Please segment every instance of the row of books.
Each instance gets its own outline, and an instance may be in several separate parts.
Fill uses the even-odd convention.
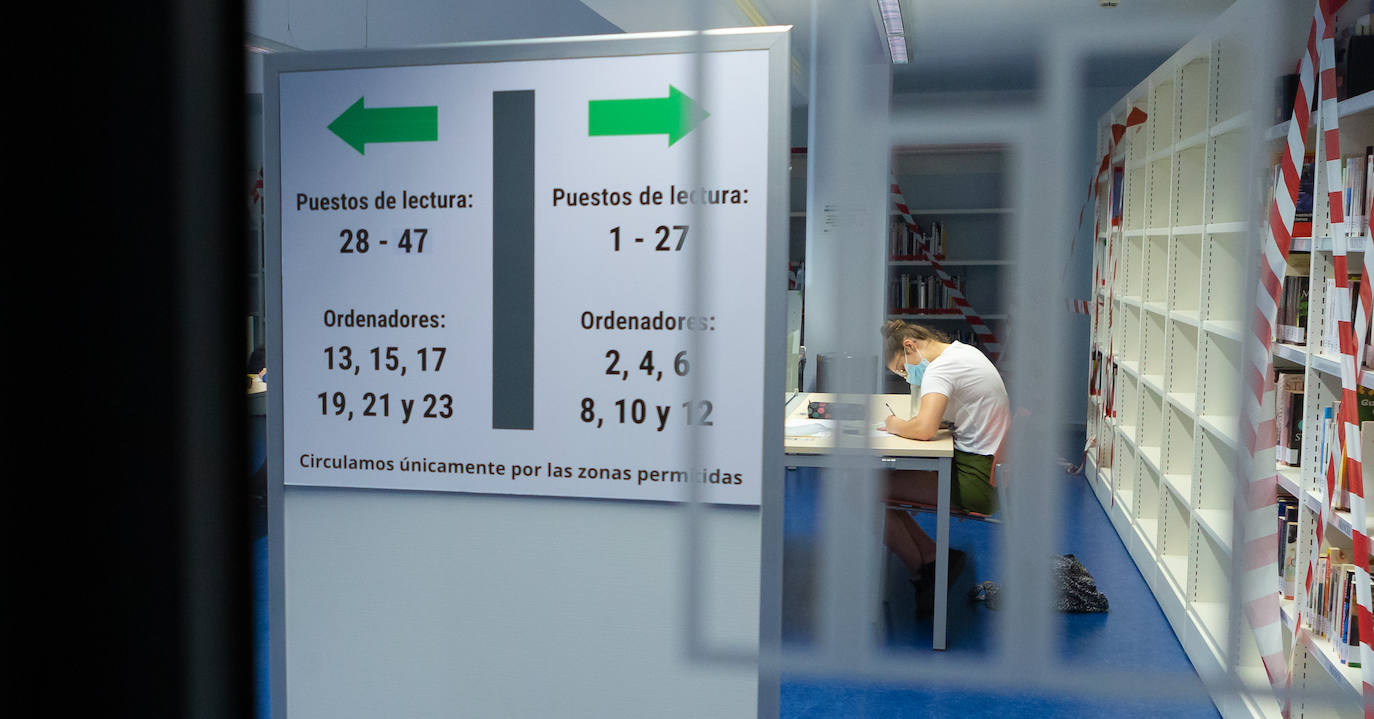
[[[1344,202],[1345,230],[1348,236],[1357,237],[1368,235],[1369,209],[1374,202],[1374,184],[1370,180],[1374,173],[1374,146],[1366,146],[1364,154],[1342,158],[1342,172],[1344,187]]]
[[[1374,146],[1366,146],[1364,153],[1342,158],[1343,207],[1344,225],[1339,228],[1351,237],[1368,236],[1369,211],[1374,202]],[[1306,152],[1303,160],[1295,209],[1292,238],[1313,238],[1314,175],[1316,164],[1315,152]],[[1275,186],[1281,176],[1279,164],[1271,167],[1268,188],[1268,195],[1262,209],[1267,213]]]
[[[1358,573],[1355,565],[1351,563],[1343,550],[1336,547],[1330,547],[1319,554],[1306,614],[1306,625],[1312,633],[1331,642],[1341,662],[1351,667],[1360,667],[1359,632],[1356,607],[1356,584]]]
[[[1282,595],[1288,599],[1293,599],[1295,595],[1297,571],[1299,502],[1294,498],[1280,493],[1278,497],[1278,527],[1279,531],[1278,564]]]
[[[916,227],[914,229],[898,216],[892,220],[889,236],[889,254],[893,260],[916,260],[933,258],[937,260],[945,260],[946,242],[945,228],[942,222],[935,221],[927,228]]]
[[[1306,344],[1306,334],[1310,281],[1307,276],[1286,276],[1279,300],[1276,325],[1276,341],[1294,344]]]
[[[1336,289],[1336,279],[1329,277],[1324,280],[1325,293],[1328,300],[1327,306],[1336,310],[1323,313],[1323,324],[1318,346],[1323,354],[1340,355],[1340,339],[1339,328],[1341,319],[1353,320],[1356,316],[1360,287],[1360,274],[1347,275],[1350,304],[1348,308],[1337,308],[1330,299],[1335,297]],[[1366,352],[1365,363],[1369,367],[1370,353]],[[1369,333],[1366,331],[1366,341],[1369,342]]]
[[[1340,450],[1338,433],[1340,429],[1336,401],[1318,406],[1318,416],[1316,442],[1317,456],[1323,462],[1320,473],[1323,477],[1331,463],[1339,459]],[[1337,471],[1335,489],[1330,501],[1334,509],[1349,509],[1349,481],[1344,472]],[[1337,453],[1337,457],[1328,457],[1328,451]]]
[[[1304,153],[1295,211],[1292,238],[1312,238],[1315,151]],[[1270,198],[1281,177],[1281,165],[1275,164],[1272,169],[1271,180],[1269,184]],[[1266,202],[1263,211],[1267,212],[1272,202]]]
[[[1353,668],[1360,666],[1358,623],[1356,619],[1356,584],[1358,573],[1342,548],[1329,547],[1318,553],[1312,587],[1306,599],[1304,626],[1316,636],[1327,640],[1334,646],[1339,661]],[[1281,590],[1285,599],[1294,599],[1299,576],[1305,576],[1306,571],[1299,572],[1297,566],[1299,500],[1281,495],[1278,500],[1279,524],[1279,566],[1282,579]]]
[[[1310,280],[1307,276],[1285,276],[1279,300],[1275,328],[1275,340],[1286,344],[1305,345],[1308,340],[1308,327]],[[1316,339],[1319,352],[1332,356],[1340,354],[1339,324],[1340,312],[1325,312],[1320,334]],[[1349,275],[1347,279],[1351,304],[1348,317],[1354,320],[1361,283],[1360,275]],[[1374,329],[1366,328],[1366,347],[1363,356],[1363,367],[1374,368]],[[1324,290],[1328,298],[1335,296],[1336,284],[1334,278],[1327,278],[1324,282]]]
[[[893,313],[912,312],[935,314],[945,313],[953,314],[958,312],[953,300],[953,293],[935,274],[916,275],[901,273],[892,282],[889,288],[890,305]],[[962,293],[966,292],[965,278],[961,276],[952,277],[953,284]]]
[[[1277,376],[1275,404],[1276,458],[1279,463],[1289,466],[1301,466],[1300,455],[1302,444],[1302,427],[1304,388],[1304,377],[1302,371],[1280,371]]]
[[[1090,392],[1096,395],[1104,408],[1103,413],[1108,417],[1114,417],[1114,386],[1117,367],[1106,353],[1099,348],[1094,348],[1091,356],[1090,379]],[[1109,468],[1113,466],[1114,456],[1114,443],[1110,431],[1099,435],[1105,438],[1105,441],[1099,441],[1096,446],[1096,464],[1100,467]]]
[[[964,344],[975,347],[986,353],[987,349],[983,343],[977,339],[972,329],[960,329],[953,331],[946,331],[945,334],[950,337],[951,341],[958,341]]]
[[[1285,371],[1277,373],[1275,404],[1276,459],[1280,464],[1297,467],[1303,465],[1301,453],[1304,433],[1303,407],[1304,399],[1303,376],[1300,372]],[[1318,474],[1324,476],[1330,462],[1327,458],[1327,450],[1339,451],[1337,434],[1340,430],[1337,414],[1338,402],[1320,403],[1315,409],[1315,418],[1307,422],[1307,429],[1317,432],[1314,436],[1316,455],[1324,464],[1318,468]],[[1374,389],[1359,386],[1357,392],[1362,440],[1365,434],[1365,423],[1374,425]],[[1343,510],[1349,509],[1349,477],[1338,471],[1332,501],[1333,508]],[[1374,464],[1366,481],[1367,486],[1374,486]],[[1368,438],[1374,442],[1374,433]]]

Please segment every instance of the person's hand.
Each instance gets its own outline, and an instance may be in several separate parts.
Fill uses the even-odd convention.
[[[884,426],[884,430],[892,434],[897,434],[897,428],[903,421],[895,415],[890,415],[885,418]]]

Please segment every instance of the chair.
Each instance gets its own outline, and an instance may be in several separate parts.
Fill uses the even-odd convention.
[[[1011,479],[1008,475],[1009,470],[1005,461],[1009,443],[1007,438],[1010,434],[1010,428],[1004,436],[995,454],[989,480],[991,485],[996,488],[998,500],[998,513],[987,514],[951,507],[949,515],[962,521],[966,519],[996,524],[1003,524],[1002,510],[1006,505],[1007,499],[1004,487],[1006,480]],[[937,512],[937,506],[932,504],[893,499],[886,499],[883,504],[888,508],[917,513],[922,512],[933,513]],[[1015,416],[1019,417],[1030,413],[1020,409]]]

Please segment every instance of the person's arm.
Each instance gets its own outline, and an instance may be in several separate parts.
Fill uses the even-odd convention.
[[[937,433],[947,405],[948,397],[940,393],[929,392],[921,396],[919,412],[914,417],[904,420],[894,415],[888,416],[884,424],[887,432],[910,439],[921,440],[931,440]]]

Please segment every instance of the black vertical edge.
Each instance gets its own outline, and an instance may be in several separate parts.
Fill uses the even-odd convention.
[[[493,181],[492,186],[493,238],[492,425],[494,429],[532,430],[534,426],[534,179],[535,172],[534,147],[535,94],[533,90],[493,92]]]
[[[17,73],[15,91],[35,113],[8,157],[35,192],[23,200],[25,215],[47,239],[13,242],[7,254],[13,300],[8,331],[11,480],[6,491],[10,555],[6,645],[19,658],[8,684],[39,700],[40,713],[70,716],[239,718],[252,717],[252,593],[245,443],[246,183],[243,130],[245,6],[237,0],[152,0],[146,3],[35,7],[37,27],[60,27],[65,50],[46,52],[39,39],[16,39],[16,55],[44,59],[42,72]]]

